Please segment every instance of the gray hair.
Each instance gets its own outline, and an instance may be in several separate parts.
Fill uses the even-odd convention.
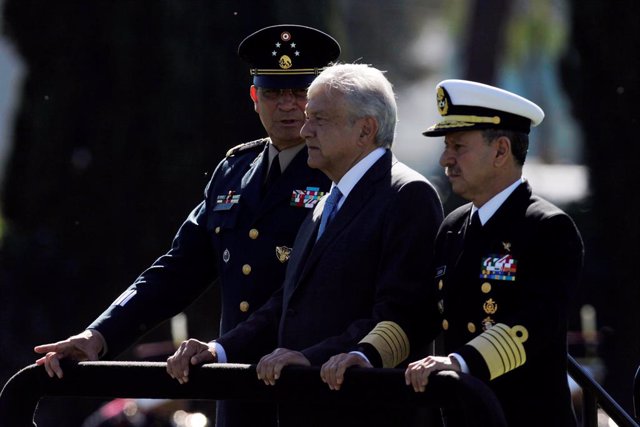
[[[381,71],[366,64],[334,64],[321,72],[311,84],[308,91],[309,94],[322,88],[327,92],[335,90],[344,95],[349,109],[350,120],[354,122],[358,119],[369,116],[374,118],[378,124],[378,132],[375,138],[376,145],[385,148],[390,148],[394,140],[397,120],[397,106],[392,86]]]

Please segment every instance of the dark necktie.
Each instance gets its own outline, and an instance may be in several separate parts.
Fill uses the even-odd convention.
[[[468,240],[478,235],[476,234],[481,230],[482,226],[479,216],[479,212],[477,209],[472,216],[469,224],[467,228],[465,236],[465,240]]]
[[[279,159],[279,154],[277,154],[272,161],[270,168],[263,187],[263,192],[266,193],[277,180],[281,176],[281,171]]]
[[[326,201],[323,209],[321,221],[318,232],[317,239],[322,235],[326,227],[332,220],[337,212],[337,206],[342,196],[342,194],[337,186],[334,186],[331,192]]]

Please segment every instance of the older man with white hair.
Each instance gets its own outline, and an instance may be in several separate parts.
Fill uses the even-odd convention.
[[[394,366],[409,358],[412,346],[417,347],[422,339],[421,327],[425,321],[437,324],[438,314],[436,310],[425,316],[424,305],[435,305],[425,275],[432,258],[434,237],[443,217],[441,202],[433,186],[421,175],[398,161],[391,152],[397,118],[395,97],[390,83],[378,69],[362,64],[341,64],[326,68],[309,87],[305,123],[301,131],[308,148],[308,164],[323,171],[333,182],[330,195],[324,198],[302,224],[294,243],[283,286],[268,302],[247,320],[211,343],[194,340],[186,341],[168,361],[168,373],[181,382],[188,381],[190,366],[204,362],[225,361],[240,362],[258,353],[264,355],[257,366],[257,376],[267,384],[274,384],[280,378],[284,365],[322,365],[334,354],[350,351],[359,345],[383,351],[384,366]],[[310,426],[376,426],[403,425],[404,411],[366,406],[332,406],[325,403],[310,403],[280,406],[279,425]],[[375,327],[385,329],[388,338],[398,344],[392,347],[384,338],[361,341]]]

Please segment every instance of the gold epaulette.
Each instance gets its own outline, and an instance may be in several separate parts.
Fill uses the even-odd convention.
[[[367,343],[373,346],[378,352],[381,358],[383,368],[393,368],[397,366],[409,356],[409,341],[407,336],[403,329],[396,323],[391,321],[384,321],[377,324],[372,331],[358,343]]]
[[[227,151],[226,156],[227,157],[233,156],[242,153],[255,150],[257,149],[261,149],[267,144],[268,140],[267,138],[260,139],[241,144],[233,147]]]
[[[528,338],[528,332],[526,328],[520,325],[515,326],[512,328],[502,323],[498,323],[473,339],[468,344],[476,349],[480,354],[486,363],[490,373],[491,380],[523,365],[526,361],[526,353],[523,344]]]

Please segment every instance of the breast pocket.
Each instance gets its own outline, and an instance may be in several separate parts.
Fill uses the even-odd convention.
[[[238,220],[239,212],[239,204],[234,204],[230,206],[221,206],[220,202],[209,211],[207,219],[207,228],[216,235],[218,235],[224,232],[235,228]]]

